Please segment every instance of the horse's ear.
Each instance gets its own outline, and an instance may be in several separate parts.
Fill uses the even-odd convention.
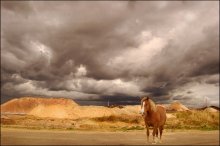
[[[148,95],[146,100],[149,100],[150,99]]]

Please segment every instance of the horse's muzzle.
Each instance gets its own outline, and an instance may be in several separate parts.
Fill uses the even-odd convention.
[[[143,110],[142,110],[138,113],[141,114],[143,117],[145,115]]]

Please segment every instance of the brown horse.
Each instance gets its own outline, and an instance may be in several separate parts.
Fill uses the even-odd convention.
[[[149,143],[149,127],[152,126],[153,128],[153,143],[156,143],[155,138],[155,134],[158,140],[158,130],[159,128],[160,136],[160,142],[162,142],[161,140],[165,122],[166,122],[166,110],[163,106],[157,105],[148,97],[144,97],[141,101],[141,113],[143,117],[145,122],[147,138],[147,139]]]

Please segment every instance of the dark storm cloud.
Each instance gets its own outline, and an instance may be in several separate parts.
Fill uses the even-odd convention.
[[[51,1],[10,2],[4,1],[1,6],[1,49],[2,97],[12,97],[16,95],[35,95],[56,96],[60,95],[68,97],[77,97],[82,100],[87,98],[91,100],[105,100],[104,96],[109,96],[114,102],[138,100],[137,96],[151,95],[156,101],[170,100],[172,96],[172,92],[193,82],[204,84],[216,85],[219,80],[217,76],[219,73],[219,31],[218,2],[177,2],[161,1],[156,2],[132,1],[113,2],[107,1],[90,2],[78,1],[69,2]]]
[[[151,96],[161,96],[164,95],[162,96],[167,95],[169,94],[168,91],[170,90],[164,89],[163,89],[155,87],[149,87],[149,88],[142,90],[149,93],[151,93]]]
[[[26,81],[26,80],[22,78],[18,75],[15,74],[13,75],[4,71],[0,72],[5,75],[3,76],[1,76],[1,84],[3,85],[8,82],[13,82],[15,84],[25,83]]]
[[[192,98],[190,96],[178,95],[176,96],[175,96],[171,99],[176,100],[187,100]]]
[[[19,14],[20,13],[21,15],[25,15],[25,16],[29,14],[31,11],[32,13],[33,8],[31,7],[30,2],[26,1],[18,2],[20,1],[9,1],[5,2],[7,1],[2,1],[1,3],[1,7],[9,11],[15,12]]]
[[[88,102],[88,103],[92,101],[91,105],[92,104],[95,104],[100,105],[98,104],[106,105],[107,107],[108,103],[110,105],[118,105],[116,104],[123,105],[135,105],[140,104],[140,97],[136,96],[130,96],[121,94],[117,94],[112,96],[107,95],[103,95],[99,98],[96,99],[90,98],[82,100],[79,99],[75,100],[79,103],[82,103],[87,104],[83,102]]]
[[[172,46],[172,42],[159,54],[155,58],[152,62],[153,67],[152,73],[154,84],[160,82],[165,82],[166,84],[164,88],[156,87],[149,87],[147,84],[147,89],[143,89],[143,91],[150,92],[155,96],[159,96],[168,94],[173,89],[183,85],[189,82],[194,77],[206,75],[215,75],[219,73],[219,51],[218,32],[213,32],[217,28],[213,28],[204,34],[205,37],[198,43],[192,46],[183,54],[181,53],[186,50],[179,49],[178,51],[178,46]],[[158,62],[159,58],[163,60]]]
[[[219,78],[215,79],[208,79],[206,82],[206,83],[211,84],[216,84],[217,85],[218,84],[219,86]]]

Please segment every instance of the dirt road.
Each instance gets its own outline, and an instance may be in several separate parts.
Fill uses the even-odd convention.
[[[146,138],[145,131],[141,131],[119,132],[97,132],[75,131],[70,131],[48,130],[31,130],[21,129],[1,128],[1,145],[59,145],[146,145]],[[168,145],[193,145],[197,144],[202,145],[202,144],[207,145],[219,145],[219,131],[185,131],[183,132],[164,132],[163,145],[167,144]]]

